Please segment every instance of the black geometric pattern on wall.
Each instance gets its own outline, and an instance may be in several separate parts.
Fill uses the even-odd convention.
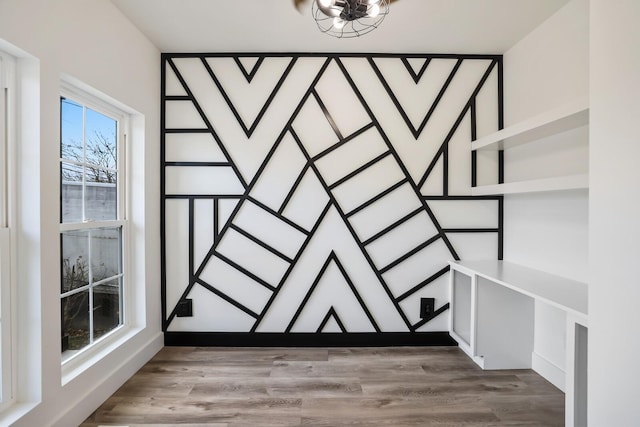
[[[470,144],[482,130],[494,131],[502,127],[502,56],[489,55],[283,54],[162,54],[162,158],[161,162],[162,280],[163,330],[168,334],[210,333],[235,334],[250,343],[259,334],[278,334],[283,345],[294,334],[325,336],[370,334],[372,343],[386,334],[414,334],[422,336],[446,330],[448,260],[469,256],[502,257],[502,196],[471,197],[470,189],[481,175],[501,170],[502,157],[479,159],[471,155]],[[436,309],[428,318],[419,317],[420,299],[436,298]],[[186,300],[193,300],[193,316],[182,317],[177,307]]]

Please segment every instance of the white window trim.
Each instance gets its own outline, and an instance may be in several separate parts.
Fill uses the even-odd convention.
[[[130,183],[128,179],[129,161],[127,138],[130,131],[130,113],[114,105],[108,97],[95,91],[86,90],[74,82],[62,80],[61,85],[60,96],[73,100],[95,111],[118,120],[118,180],[117,184],[118,200],[118,219],[111,221],[89,221],[78,223],[60,223],[60,232],[81,229],[122,226],[122,251],[123,273],[124,277],[122,289],[122,324],[106,335],[97,339],[90,345],[61,361],[62,377],[62,385],[67,383],[117,347],[135,332],[132,320],[131,310],[134,304],[133,297],[134,293],[131,275],[129,208]]]
[[[2,253],[0,271],[4,285],[0,288],[2,309],[0,361],[2,372],[0,384],[0,412],[5,410],[15,402],[17,370],[16,364],[17,356],[17,339],[16,328],[17,322],[15,273],[16,269],[16,257],[11,255],[16,253],[15,224],[16,219],[15,164],[15,123],[16,59],[0,50],[0,118],[4,123],[5,132],[0,135],[0,161],[3,171],[0,177],[0,226]]]

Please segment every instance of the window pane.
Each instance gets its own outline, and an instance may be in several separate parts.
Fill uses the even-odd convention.
[[[113,220],[117,219],[117,194],[116,173],[104,169],[86,166],[85,209],[85,218],[94,221]]]
[[[62,348],[63,352],[69,350],[78,350],[88,345],[90,341],[89,324],[89,292],[85,291],[63,298],[61,301],[62,325]]]
[[[115,279],[104,284],[94,287],[93,291],[94,339],[101,337],[117,327],[121,324],[120,313],[120,279]]]
[[[87,285],[89,280],[89,240],[87,231],[70,231],[62,233],[62,283],[61,292],[64,293],[83,286]]]
[[[63,161],[61,164],[61,176],[63,183],[82,183],[83,167],[75,164],[69,163]]]
[[[61,223],[66,224],[61,232],[61,304],[63,355],[63,362],[69,359],[76,351],[92,347],[94,341],[119,327],[123,322],[122,306],[124,279],[122,252],[122,226],[115,222],[119,219],[118,192],[119,179],[125,175],[118,175],[118,121],[88,107],[87,104],[101,103],[90,96],[79,94],[72,100],[61,97],[60,174],[60,209]],[[104,228],[86,228],[91,221],[106,222],[95,226],[114,225]],[[68,226],[72,223],[85,223],[84,225]]]
[[[102,114],[87,108],[86,113],[86,163],[113,169],[117,169],[117,146],[116,142],[117,128],[117,121]]]
[[[82,181],[83,167],[63,162],[61,164],[61,216],[62,222],[80,222],[83,220],[82,209]]]
[[[121,262],[121,227],[115,228],[97,229],[91,230],[91,264],[94,283],[122,273]]]
[[[60,158],[83,162],[83,107],[69,99],[61,98],[61,137]]]

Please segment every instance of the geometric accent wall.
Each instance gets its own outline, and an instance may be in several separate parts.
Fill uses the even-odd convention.
[[[303,343],[363,345],[446,342],[448,260],[502,257],[502,198],[498,196],[472,197],[469,192],[474,182],[500,180],[501,160],[496,152],[471,155],[471,140],[502,128],[502,56],[353,54],[164,54],[162,64],[162,289],[163,327],[167,344],[299,345]],[[435,303],[432,311],[423,310],[430,298]]]

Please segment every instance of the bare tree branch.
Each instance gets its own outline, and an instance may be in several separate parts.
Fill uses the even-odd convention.
[[[117,175],[115,171],[107,169],[117,169],[117,151],[115,133],[110,137],[105,135],[100,131],[94,131],[94,135],[88,139],[83,153],[77,149],[83,145],[74,140],[70,140],[70,143],[61,143],[61,152],[62,158],[85,164],[85,177],[88,182],[111,183],[116,183],[117,179]],[[68,165],[64,165],[61,173],[64,181],[82,181],[82,171]]]

